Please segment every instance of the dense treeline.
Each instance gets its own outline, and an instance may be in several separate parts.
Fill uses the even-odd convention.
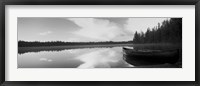
[[[31,42],[25,41],[20,40],[19,42],[18,40],[18,47],[30,47],[45,46],[65,46],[80,45],[95,45],[110,44],[123,44],[127,43],[128,44],[132,43],[132,41],[128,41],[116,42],[111,41],[101,42],[69,42],[57,41],[53,41],[43,42],[35,41]]]
[[[182,18],[172,18],[168,20],[164,20],[162,23],[162,26],[159,22],[157,26],[156,26],[150,30],[150,29],[149,27],[145,33],[143,32],[137,33],[139,32],[135,32],[133,40],[133,43],[181,43],[182,39]]]

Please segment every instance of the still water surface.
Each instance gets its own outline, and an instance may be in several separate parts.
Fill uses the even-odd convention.
[[[29,52],[22,54],[18,54],[18,68],[121,68],[134,67],[123,60],[122,47],[114,47],[112,48],[89,48],[75,49],[71,49],[59,51],[49,51],[33,52]]]

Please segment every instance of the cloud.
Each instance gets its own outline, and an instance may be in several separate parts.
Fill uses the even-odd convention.
[[[70,42],[86,42],[95,40],[96,39],[91,39],[83,37],[78,37],[74,38],[76,37],[70,37],[72,38],[67,38],[67,41]]]
[[[47,31],[45,32],[40,33],[38,34],[44,36],[52,33],[52,31]]]
[[[81,29],[75,32],[74,33],[74,34],[89,38],[90,39],[92,39],[94,41],[110,41],[115,38],[126,34],[124,30],[121,28],[119,28],[117,24],[108,20],[104,19],[88,18],[67,18],[72,21],[76,24],[81,27]]]
[[[140,31],[145,32],[146,32],[146,31],[148,27],[151,29],[156,26],[159,24],[157,23],[160,23],[169,18],[130,18],[127,20],[127,24],[125,24],[125,29],[133,33],[135,33],[137,31],[138,32],[142,32]]]
[[[67,41],[70,42],[79,42],[81,40],[77,38],[68,38]]]
[[[71,41],[128,41],[133,39],[134,34],[136,31],[141,32],[141,31],[146,32],[147,28],[150,27],[150,29],[158,25],[159,21],[160,23],[163,21],[167,19],[168,18],[126,18],[122,21],[120,21],[120,18],[113,20],[115,19],[103,18],[66,18],[69,20],[73,22],[79,26],[81,28],[78,30],[72,33],[79,36],[78,39],[72,38],[68,39]]]

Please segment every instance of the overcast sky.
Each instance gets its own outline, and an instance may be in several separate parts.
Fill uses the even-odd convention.
[[[78,42],[99,41],[128,41],[133,39],[133,34],[134,36],[135,31],[144,32],[146,31],[148,27],[152,28],[158,24],[159,22],[161,22],[169,18],[36,18],[20,17],[22,18],[18,18],[18,40],[31,41],[59,41]]]

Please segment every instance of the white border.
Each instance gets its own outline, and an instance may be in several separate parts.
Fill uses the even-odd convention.
[[[5,73],[6,71],[5,80],[8,81],[194,81],[195,79],[195,5],[156,5],[158,6],[150,5],[144,5],[146,6],[138,5],[125,5],[127,6],[119,5],[107,5],[89,6],[65,5],[54,6],[46,5],[47,6],[41,5],[36,5],[32,6],[26,5],[6,5],[6,55],[5,53],[6,59],[6,68]],[[183,17],[183,68],[179,69],[156,69],[152,68],[146,69],[147,68],[137,69],[139,68],[127,69],[123,68],[123,69],[76,69],[61,68],[51,69],[44,68],[34,69],[17,69],[17,17]]]

